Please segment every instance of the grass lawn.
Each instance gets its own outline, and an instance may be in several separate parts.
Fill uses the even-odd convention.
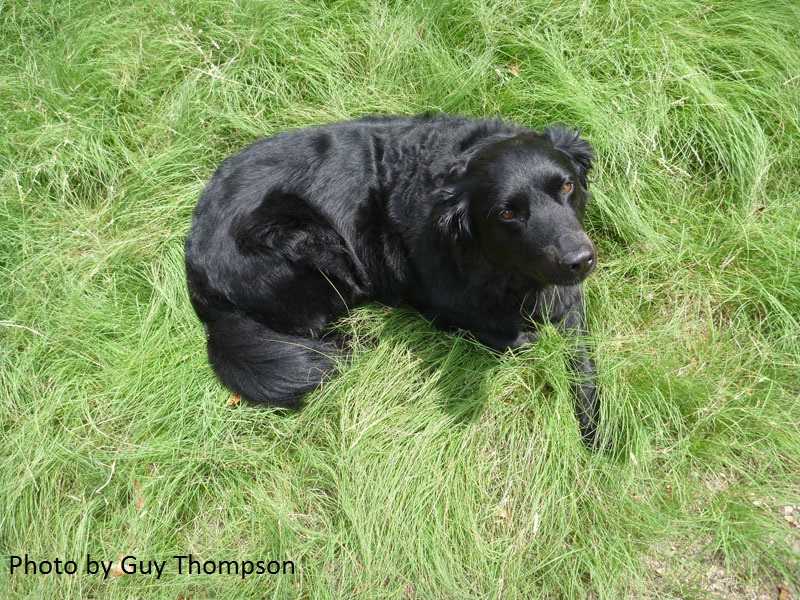
[[[4,598],[293,598],[326,599],[794,598],[800,594],[800,7],[796,2],[462,0],[421,1],[168,0],[8,0],[0,2],[0,595]],[[586,227],[599,247],[600,267],[585,285],[611,451],[592,455],[582,445],[574,419],[561,336],[547,328],[537,346],[498,358],[467,337],[438,332],[410,310],[373,305],[357,308],[339,324],[363,350],[297,414],[234,404],[206,362],[203,332],[188,303],[182,260],[183,242],[200,189],[222,159],[259,137],[283,130],[371,113],[417,113],[426,111],[501,117],[538,128],[551,123],[572,123],[591,141],[598,157]]]

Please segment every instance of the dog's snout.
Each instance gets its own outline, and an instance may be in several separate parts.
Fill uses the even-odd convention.
[[[562,249],[558,262],[561,269],[569,275],[575,277],[581,277],[586,275],[594,268],[596,260],[596,254],[593,245],[585,235],[581,236],[567,235],[560,240]]]
[[[595,259],[595,254],[592,248],[588,246],[583,246],[576,251],[567,253],[561,257],[560,264],[563,268],[567,270],[573,275],[578,276],[586,274],[594,265]]]

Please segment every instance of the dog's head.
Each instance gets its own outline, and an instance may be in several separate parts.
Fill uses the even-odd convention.
[[[439,205],[434,225],[440,235],[450,243],[458,253],[468,256],[470,249],[482,251],[492,263],[517,271],[544,284],[577,284],[592,272],[596,263],[595,247],[583,230],[583,216],[588,196],[588,174],[594,158],[590,145],[575,132],[559,127],[547,128],[540,134],[531,132],[491,142],[479,148],[456,170],[446,189],[448,200]]]

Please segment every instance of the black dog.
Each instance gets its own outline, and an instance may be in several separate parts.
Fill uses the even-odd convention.
[[[594,443],[599,410],[594,381],[594,365],[583,342],[584,312],[580,282],[595,269],[595,248],[581,227],[587,197],[587,175],[594,157],[589,144],[567,128],[547,128],[540,133],[514,124],[441,115],[414,118],[374,117],[281,134],[257,142],[224,162],[204,189],[186,243],[186,267],[191,302],[205,326],[209,359],[222,383],[248,400],[286,407],[299,407],[301,397],[332,374],[336,346],[323,336],[330,321],[365,299],[391,304],[404,300],[442,327],[456,327],[470,331],[479,341],[502,352],[535,341],[530,321],[558,323],[578,338],[571,363],[576,372],[577,413],[584,440]]]

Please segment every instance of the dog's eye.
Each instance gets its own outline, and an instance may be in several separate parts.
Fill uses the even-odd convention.
[[[500,218],[503,220],[509,221],[515,218],[517,213],[513,210],[509,209],[503,209],[499,214]]]
[[[570,193],[571,193],[574,188],[574,184],[570,182],[566,182],[563,186],[561,191],[562,195],[566,196]]]

